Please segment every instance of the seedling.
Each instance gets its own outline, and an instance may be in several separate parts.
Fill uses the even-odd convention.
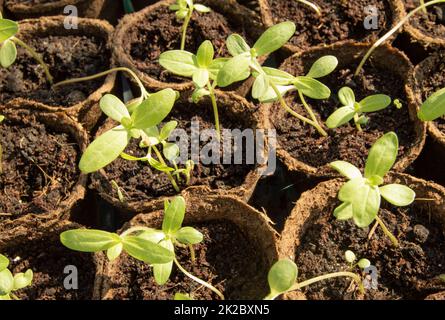
[[[176,294],[175,292],[174,300],[193,300],[189,294],[186,294],[178,292]]]
[[[53,79],[48,67],[44,62],[42,58],[36,51],[21,40],[16,36],[19,30],[19,25],[17,22],[7,19],[3,18],[0,11],[0,64],[3,68],[7,68],[11,66],[15,61],[17,57],[17,50],[16,45],[23,47],[42,67],[45,73],[48,83],[52,85]]]
[[[9,300],[13,299],[16,300],[20,300],[14,293],[14,292],[24,288],[31,285],[33,278],[33,272],[30,268],[24,273],[18,273],[14,275],[12,273],[8,268],[9,264],[9,259],[0,253],[0,300]]]
[[[364,177],[356,166],[344,161],[333,161],[330,166],[348,179],[349,181],[342,186],[338,194],[338,199],[343,202],[334,211],[334,216],[339,220],[347,220],[352,218],[355,224],[359,227],[364,228],[369,226],[375,219],[395,247],[399,245],[397,239],[388,229],[378,215],[382,197],[390,203],[396,206],[408,206],[415,200],[415,192],[408,187],[400,184],[393,184],[383,185],[385,176],[394,164],[398,153],[398,140],[397,135],[393,132],[389,132],[378,139],[371,148],[365,166]]]
[[[3,149],[1,143],[0,144],[0,174],[4,173],[3,172]],[[0,122],[1,124],[4,120],[6,118],[2,115],[0,115]]]
[[[430,97],[427,98],[425,102],[421,105],[420,110],[418,113],[418,118],[423,121],[432,121],[444,115],[445,115],[445,87],[433,93]]]
[[[185,50],[185,44],[187,29],[194,10],[195,10],[201,13],[207,13],[211,11],[210,8],[201,4],[194,4],[192,0],[177,0],[176,3],[170,6],[170,10],[176,11],[176,16],[178,20],[184,20],[182,28],[182,33],[180,50]]]
[[[351,271],[341,271],[327,274],[309,279],[302,282],[297,282],[298,272],[298,268],[296,264],[289,259],[283,259],[276,262],[271,268],[268,274],[268,281],[270,289],[270,293],[263,300],[273,300],[282,294],[300,289],[309,285],[325,280],[340,277],[351,277],[358,287],[360,292],[364,294],[364,288],[361,277],[360,275]],[[351,264],[351,270],[356,266],[364,269],[370,265],[369,259],[362,259],[354,266],[355,256],[354,254],[354,261],[347,260],[353,258],[349,253],[346,257],[347,261]]]
[[[445,0],[433,0],[425,3],[423,0],[421,0],[420,5],[416,8],[410,12],[398,23],[390,30],[374,43],[366,53],[359,64],[356,70],[354,75],[357,77],[361,70],[368,59],[375,50],[377,48],[387,40],[405,24],[413,15],[422,10],[426,13],[427,7],[440,3],[445,3]]]
[[[362,131],[361,125],[368,124],[369,118],[362,114],[366,113],[375,112],[383,109],[387,107],[391,104],[391,99],[388,95],[378,94],[369,96],[363,99],[359,102],[356,101],[355,95],[352,89],[348,87],[344,87],[339,90],[338,96],[342,106],[330,115],[326,121],[327,128],[336,128],[348,122],[353,119],[358,131]]]
[[[316,79],[326,76],[334,70],[338,63],[337,59],[332,56],[326,56],[319,59],[315,62],[306,76],[293,76],[283,71],[267,67],[262,67],[258,61],[258,57],[274,52],[284,45],[295,33],[295,23],[287,21],[271,27],[263,33],[251,49],[247,43],[240,35],[234,34],[228,37],[227,42],[227,47],[233,58],[224,64],[217,77],[217,82],[220,87],[225,87],[235,82],[243,80],[252,75],[256,78],[252,90],[252,97],[263,102],[269,102],[279,100],[281,106],[288,112],[300,120],[314,127],[321,135],[326,136],[327,134],[320,124],[314,113],[305,100],[305,96],[315,99],[325,99],[329,98],[331,92],[329,88]],[[310,119],[301,115],[288,106],[283,96],[286,92],[296,90],[302,103],[309,115]]]
[[[155,280],[157,284],[162,285],[169,280],[174,262],[178,269],[191,279],[215,292],[222,300],[224,298],[223,294],[217,289],[210,284],[196,277],[183,268],[175,256],[175,247],[188,247],[191,253],[191,260],[194,261],[194,252],[193,245],[200,243],[203,239],[203,235],[199,231],[192,227],[182,227],[185,214],[186,205],[183,197],[177,196],[170,203],[167,199],[164,204],[164,217],[161,230],[140,226],[131,227],[119,235],[118,234],[97,230],[77,229],[63,232],[60,236],[61,242],[70,249],[83,252],[97,252],[106,251],[109,260],[113,261],[124,251],[136,259],[152,265]]]

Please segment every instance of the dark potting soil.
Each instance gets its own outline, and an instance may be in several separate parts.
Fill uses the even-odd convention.
[[[53,0],[7,0],[5,1],[6,5],[17,4],[21,4],[34,5],[38,4],[51,3],[55,1]]]
[[[211,284],[224,294],[226,299],[262,299],[267,293],[267,265],[263,257],[245,236],[238,226],[226,220],[217,220],[209,222],[201,223],[192,226],[204,234],[204,241],[194,246],[196,257],[195,263],[191,262],[189,249],[176,248],[176,252],[179,263],[189,272],[201,279]],[[124,254],[120,260],[119,268],[111,280],[111,288],[115,289],[115,295],[111,298],[119,300],[123,299],[140,300],[144,299],[155,300],[171,300],[177,292],[190,294],[196,300],[220,299],[216,294],[187,277],[174,265],[170,280],[162,286],[157,285],[154,279],[151,267]]]
[[[68,249],[61,244],[59,238],[59,232],[49,234],[37,239],[30,239],[9,245],[4,253],[10,260],[10,270],[14,273],[24,272],[28,269],[32,269],[34,274],[33,281],[31,286],[14,292],[20,299],[29,300],[90,300],[93,296],[93,290],[96,268],[92,254],[73,251]],[[64,272],[65,267],[70,265],[77,267],[78,283],[78,290],[67,290],[64,286],[64,279],[70,275]]]
[[[331,74],[319,80],[329,87],[332,91],[331,96],[328,100],[318,100],[306,99],[318,118],[324,122],[335,110],[341,106],[337,95],[340,88],[347,86],[353,88],[357,101],[373,94],[387,94],[394,100],[398,98],[404,107],[398,109],[392,104],[385,109],[377,112],[365,114],[369,117],[369,122],[366,126],[362,126],[363,131],[359,132],[352,121],[338,128],[327,130],[328,136],[323,138],[312,126],[307,125],[288,113],[277,103],[273,105],[272,114],[272,121],[277,131],[279,144],[293,157],[314,167],[320,167],[336,160],[342,160],[350,162],[358,167],[363,168],[369,149],[375,141],[386,132],[394,131],[399,139],[399,151],[398,158],[402,157],[413,144],[415,140],[415,131],[413,123],[410,119],[404,89],[404,80],[388,70],[380,69],[370,63],[363,69],[358,77],[354,78],[355,65],[338,69]],[[303,115],[308,116],[296,93],[290,93],[286,98],[287,103],[297,112]],[[295,74],[305,74],[308,70],[302,71],[295,61],[285,67],[285,71]]]
[[[49,86],[42,67],[22,48],[18,46],[18,57],[15,63],[7,69],[0,69],[0,103],[4,103],[18,97],[26,98],[52,106],[70,107],[83,101],[103,84],[104,78],[100,78],[96,80],[63,86],[53,89]],[[95,37],[77,36],[48,36],[25,39],[21,39],[43,56],[43,60],[48,65],[55,82],[95,74],[109,69],[109,52],[104,41]]]
[[[134,27],[125,38],[123,46],[130,52],[135,64],[137,68],[155,79],[165,82],[184,82],[184,78],[169,74],[158,62],[159,55],[163,52],[170,50],[178,50],[180,47],[182,32],[182,21],[177,21],[175,17],[175,13],[163,5],[150,14],[145,20]],[[185,50],[195,53],[202,42],[206,40],[211,40],[215,49],[215,56],[230,56],[225,46],[225,41],[228,36],[233,33],[237,33],[246,38],[247,36],[244,26],[232,24],[221,14],[212,10],[211,12],[202,14],[194,12],[188,28],[186,39]]]
[[[388,30],[391,24],[392,16],[391,8],[388,1],[382,0],[377,1],[373,0],[357,0],[353,1],[343,0],[312,0],[312,2],[318,5],[321,10],[321,16],[308,6],[298,1],[280,0],[269,0],[273,18],[275,23],[281,22],[289,20],[295,22],[297,33],[290,39],[290,43],[302,49],[321,44],[331,44],[335,42],[347,39],[361,41],[374,41]],[[369,13],[364,10],[368,6],[373,6],[377,8],[378,12],[378,30],[367,30],[364,26],[364,22]]]
[[[421,31],[423,34],[433,38],[438,38],[445,39],[445,4],[437,4],[427,8],[427,14],[422,11],[418,12],[410,18],[410,24],[415,28]],[[420,5],[420,0],[403,0],[407,12],[412,11]]]
[[[156,170],[146,163],[142,162],[129,161],[119,158],[105,168],[109,181],[114,180],[123,191],[124,197],[129,201],[137,201],[150,200],[156,197],[177,194],[166,174]],[[224,165],[221,155],[220,164],[203,165],[202,163],[196,163],[189,185],[206,185],[213,189],[229,189],[241,185],[249,172],[253,169],[254,165],[245,164],[246,145],[243,141],[243,164]],[[177,104],[166,121],[177,120],[179,128],[187,131],[187,138],[191,141],[191,121],[198,121],[200,135],[203,130],[215,128],[211,103],[202,101],[198,109],[196,104],[188,103]],[[223,106],[220,106],[220,120],[221,130],[228,129],[241,129],[249,128],[250,124],[242,123],[237,118],[225,114]],[[146,155],[147,149],[139,149],[139,141],[133,140],[124,152],[141,158]],[[199,142],[200,150],[211,141]],[[187,145],[189,158],[191,153],[191,142]],[[220,143],[220,155],[223,154],[223,143]],[[182,178],[181,189],[185,187],[185,180]],[[117,197],[116,190],[108,191]]]
[[[344,254],[345,250],[351,250],[356,254],[357,259],[366,258],[377,268],[378,276],[378,289],[367,289],[364,298],[377,300],[386,299],[423,299],[430,294],[445,290],[445,283],[436,278],[445,271],[445,237],[441,225],[429,219],[430,213],[415,205],[408,207],[394,207],[385,202],[380,210],[379,215],[389,229],[398,239],[400,244],[399,248],[394,247],[379,226],[369,241],[368,235],[373,224],[363,229],[356,227],[352,220],[344,221],[337,221],[331,212],[340,203],[336,200],[331,202],[322,212],[313,212],[314,218],[306,222],[307,228],[301,238],[302,242],[296,252],[296,261],[299,268],[299,280],[302,281],[317,276],[333,272],[348,270],[349,266],[345,261]],[[354,299],[360,296],[351,284],[352,278],[336,278],[323,281],[306,287],[304,291],[308,299]]]
[[[54,132],[46,127],[32,116],[28,116],[19,122],[11,121],[6,118],[0,125],[0,140],[3,150],[2,164],[3,172],[0,176],[0,213],[14,215],[10,216],[0,215],[0,221],[4,218],[15,218],[29,213],[38,214],[56,209],[60,203],[70,195],[72,188],[76,182],[80,173],[77,168],[79,157],[79,151],[77,146],[67,134]]]

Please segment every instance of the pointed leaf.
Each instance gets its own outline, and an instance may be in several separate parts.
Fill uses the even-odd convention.
[[[245,53],[250,52],[250,48],[249,46],[242,37],[238,34],[232,34],[227,38],[226,43],[226,45],[229,52],[232,56],[236,56]]]
[[[356,190],[353,196],[353,200],[351,201],[353,213],[353,218],[356,225],[363,228],[369,226],[375,219],[378,213],[380,207],[380,203],[381,199],[378,187],[370,186],[365,183],[362,187]]]
[[[398,151],[398,139],[397,135],[393,132],[389,132],[384,135],[377,140],[374,144],[369,152],[365,167],[365,177],[368,178],[372,177],[373,175],[377,175],[383,178],[395,163]]]
[[[159,245],[147,240],[141,238],[136,236],[125,236],[122,240],[124,250],[135,259],[142,261],[149,264],[162,264],[170,262],[174,259],[174,253],[171,251]]]
[[[171,200],[171,202],[165,201],[165,207],[164,218],[162,226],[162,230],[167,234],[173,234],[178,231],[181,227],[184,218],[186,206],[184,198],[179,195]]]
[[[164,285],[169,279],[172,271],[173,263],[172,261],[164,264],[154,264],[153,267],[153,271],[156,283],[159,285]],[[174,248],[173,244],[171,240],[164,240],[159,243],[159,245],[169,250],[174,254]]]
[[[295,77],[294,83],[295,87],[300,91],[306,96],[315,99],[326,99],[330,97],[331,92],[329,88],[322,83],[315,79],[303,76]]]
[[[112,233],[100,230],[88,229],[78,229],[74,230],[70,230],[60,233],[60,240],[63,245],[72,250],[83,252],[97,252],[104,251],[120,243],[121,239],[119,235]]]
[[[326,123],[327,127],[333,129],[333,128],[337,128],[347,123],[351,120],[352,120],[355,114],[355,110],[349,106],[343,106],[336,110],[330,115],[326,121]]]
[[[372,95],[365,98],[359,102],[361,112],[373,112],[381,110],[389,106],[392,102],[390,97],[386,95],[382,94],[375,94],[377,95]]]
[[[192,53],[182,50],[172,50],[163,53],[160,55],[159,60],[160,65],[169,71],[175,74],[186,77],[191,77],[197,68],[196,61],[196,57]]]
[[[296,28],[295,23],[287,21],[275,25],[267,29],[260,37],[255,43],[254,48],[258,56],[260,56],[271,53],[277,50],[287,43],[291,37],[295,34]]]
[[[170,161],[173,161],[177,159],[179,155],[180,151],[179,146],[174,143],[164,143],[163,148],[163,153],[166,159]]]
[[[176,100],[177,96],[175,91],[171,89],[164,89],[151,95],[136,108],[132,115],[133,124],[135,128],[140,129],[145,129],[150,127],[155,126],[165,119],[172,109]]]
[[[208,7],[201,4],[194,4],[194,10],[195,8],[198,12],[203,13],[207,13],[211,11],[212,10]]]
[[[354,108],[354,105],[356,101],[355,95],[352,89],[348,87],[342,87],[339,91],[338,96],[340,101],[344,106],[348,106],[352,108]]]
[[[259,101],[264,103],[268,103],[273,102],[278,100],[277,96],[275,92],[271,86],[270,85],[265,95],[259,98]],[[283,96],[288,92],[297,90],[294,88],[296,87],[292,85],[286,86],[281,86],[277,85],[277,88],[281,95],[282,96]]]
[[[243,55],[239,55],[232,58],[223,65],[222,69],[218,72],[217,79],[217,83],[219,87],[226,87],[236,82],[241,81],[247,79],[250,75],[250,60],[249,56]]]
[[[212,61],[214,57],[214,49],[212,44],[210,40],[205,40],[199,47],[196,55],[198,64],[201,68],[206,68],[209,66]]]
[[[101,98],[100,103],[100,107],[101,109],[107,116],[116,121],[121,122],[124,117],[130,118],[130,115],[127,108],[123,102],[118,98],[115,96],[111,94],[107,94]]]
[[[434,93],[429,97],[426,100],[421,106],[418,115],[419,119],[423,121],[432,121],[444,115],[445,115],[445,88],[442,88]]]
[[[338,65],[338,61],[336,57],[331,55],[327,55],[320,58],[313,63],[307,76],[313,78],[318,78],[323,77],[333,72],[337,66]]]
[[[350,180],[356,178],[360,178],[363,176],[362,175],[359,169],[353,165],[345,161],[334,161],[329,164],[331,167]]]
[[[396,206],[406,206],[411,204],[414,200],[416,195],[414,191],[410,188],[406,186],[398,184],[389,184],[379,188],[381,196],[386,200],[392,204]]]
[[[159,135],[159,139],[162,141],[168,139],[170,135],[176,128],[178,124],[178,122],[176,121],[170,121],[166,123],[162,128]]]
[[[0,43],[1,43],[15,35],[16,35],[19,29],[18,23],[14,21],[6,19],[0,19]]]

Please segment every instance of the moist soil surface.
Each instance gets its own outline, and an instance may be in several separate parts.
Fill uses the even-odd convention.
[[[303,50],[309,47],[321,44],[331,44],[335,42],[348,39],[360,41],[374,41],[388,30],[391,24],[392,14],[389,1],[361,0],[348,1],[330,0],[311,0],[321,8],[321,16],[308,6],[298,1],[280,0],[269,0],[273,18],[275,24],[284,21],[293,21],[296,25],[297,32],[290,40],[291,44]],[[364,8],[371,5],[377,7],[378,13],[378,30],[369,30],[365,29],[364,24],[366,17],[371,14],[365,12]]]
[[[400,248],[395,248],[379,227],[369,241],[368,235],[374,223],[367,228],[356,227],[352,220],[344,221],[337,221],[332,213],[338,201],[334,200],[321,212],[313,212],[313,218],[305,222],[307,228],[301,238],[302,243],[296,250],[297,264],[299,268],[299,280],[302,281],[317,276],[333,272],[348,270],[349,266],[345,261],[344,254],[345,250],[351,250],[356,254],[357,259],[366,258],[377,268],[378,276],[378,284],[377,289],[367,289],[364,297],[353,287],[351,278],[339,278],[326,280],[307,287],[303,290],[308,299],[354,299],[359,298],[379,300],[384,299],[423,299],[430,294],[445,290],[445,283],[436,278],[445,271],[445,240],[443,229],[439,224],[429,220],[429,212],[415,205],[407,208],[396,208],[385,202],[380,210],[379,215],[389,229],[398,239],[400,244]],[[354,272],[360,272],[356,268]]]
[[[129,161],[119,158],[104,168],[110,182],[114,179],[122,190],[124,197],[129,201],[139,201],[150,200],[156,197],[173,195],[177,193],[165,173],[156,170],[144,162]],[[243,183],[247,175],[255,166],[246,164],[245,155],[246,145],[243,141],[243,165],[224,165],[222,157],[218,164],[205,165],[196,161],[189,185],[206,185],[213,189],[228,189],[239,186]],[[191,121],[198,121],[200,134],[204,130],[214,128],[214,120],[211,104],[203,101],[198,105],[190,103],[177,104],[165,122],[173,120],[178,122],[178,129],[184,129],[187,133],[187,138],[191,141]],[[224,106],[220,104],[219,109],[221,131],[228,129],[240,129],[251,128],[250,124],[242,123],[235,117],[224,113]],[[146,156],[147,149],[140,149],[138,140],[133,139],[124,152],[139,157]],[[202,148],[211,142],[202,138],[199,144],[201,152],[205,152]],[[184,178],[179,185],[181,189],[186,187]],[[109,193],[117,197],[116,190],[109,190]],[[191,153],[191,143],[188,143],[188,157]],[[221,156],[223,153],[223,142],[219,148]],[[240,149],[232,149],[233,154]]]
[[[40,102],[50,106],[69,107],[83,101],[103,84],[104,78],[60,87],[53,89],[49,86],[42,67],[22,47],[18,47],[18,57],[15,63],[7,69],[0,68],[0,103],[5,103],[15,98],[20,97]],[[96,74],[109,68],[109,60],[110,54],[104,41],[96,37],[76,36],[47,36],[45,37],[35,37],[28,39],[21,39],[40,54],[49,68],[55,83],[64,80]]]
[[[410,22],[411,26],[412,26],[420,31],[425,35],[434,38],[438,38],[445,39],[445,4],[436,4],[438,5],[429,6],[426,14],[422,11],[418,12],[410,18]],[[416,8],[420,5],[420,0],[403,0],[405,7],[406,11],[409,12]]]
[[[28,213],[39,214],[57,209],[60,203],[70,195],[72,188],[76,182],[80,173],[77,168],[79,157],[79,151],[77,146],[71,138],[65,133],[59,133],[55,132],[36,120],[34,116],[29,115],[21,121],[11,121],[6,118],[0,125],[0,140],[3,150],[2,164],[3,172],[0,176],[0,213],[13,214],[4,216],[0,215],[0,221],[4,218],[17,218]]]
[[[227,220],[216,220],[192,225],[204,235],[204,241],[194,246],[196,257],[195,263],[191,263],[190,251],[179,247],[175,249],[178,261],[186,270],[201,279],[211,284],[224,294],[226,299],[262,299],[267,293],[267,266],[261,253],[253,247],[238,226]],[[159,286],[155,283],[151,267],[128,256],[124,253],[120,259],[120,266],[111,280],[111,288],[115,289],[115,295],[111,298],[119,300],[123,299],[140,300],[144,299],[151,300],[172,300],[176,292],[189,293],[194,299],[199,300],[220,299],[216,294],[187,277],[174,265],[170,279],[166,284]]]
[[[174,12],[168,9],[168,7],[163,6],[155,10],[143,21],[134,26],[125,37],[123,46],[129,52],[137,68],[157,80],[165,82],[184,82],[185,78],[169,74],[158,62],[159,57],[161,53],[170,50],[178,50],[180,46],[182,34],[182,21],[177,21]],[[202,14],[195,10],[187,30],[185,49],[190,52],[195,53],[202,42],[209,39],[211,40],[215,49],[215,56],[230,56],[225,46],[225,41],[230,34],[234,33],[238,33],[246,39],[247,35],[244,26],[229,23],[223,15],[213,10],[211,12]]]
[[[29,300],[88,300],[92,299],[96,267],[91,254],[73,251],[69,250],[60,243],[59,234],[63,231],[52,233],[40,238],[11,243],[3,253],[10,259],[10,270],[14,273],[24,272],[28,269],[32,269],[34,274],[33,281],[31,286],[14,292],[20,299]],[[69,274],[64,272],[65,267],[71,265],[77,267],[78,283],[78,290],[67,290],[64,286],[64,280]]]
[[[350,162],[359,168],[363,168],[369,149],[375,141],[386,132],[394,131],[399,139],[399,159],[403,156],[416,140],[414,125],[409,116],[403,79],[388,70],[379,69],[370,62],[361,72],[358,77],[354,78],[355,65],[336,70],[329,75],[319,80],[331,89],[331,97],[327,100],[313,100],[307,97],[306,100],[318,118],[324,122],[337,108],[341,107],[337,94],[341,87],[348,86],[352,88],[358,101],[372,94],[388,94],[393,100],[399,99],[403,106],[399,110],[392,104],[385,109],[377,112],[365,114],[369,119],[368,125],[362,126],[362,133],[357,130],[353,121],[338,128],[326,130],[329,136],[323,137],[312,127],[297,119],[286,111],[277,102],[273,105],[271,115],[273,124],[277,130],[279,145],[283,148],[293,157],[313,167],[320,167],[336,160],[342,160]],[[286,98],[287,104],[301,115],[308,116],[296,93],[290,93]],[[282,69],[292,74],[305,74],[306,72],[297,65],[298,61],[294,60]],[[328,173],[323,171],[328,169],[320,169],[321,174]]]
[[[15,4],[20,4],[35,5],[39,4],[52,3],[58,1],[56,0],[7,0],[4,2],[8,5]]]

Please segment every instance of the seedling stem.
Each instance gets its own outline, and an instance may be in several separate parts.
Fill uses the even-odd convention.
[[[167,165],[162,155],[159,151],[156,146],[153,145],[152,148],[162,165],[168,166]],[[176,192],[180,193],[180,190],[174,178],[170,172],[164,172],[166,173]]]
[[[207,86],[209,90],[211,101],[213,109],[215,124],[215,128],[217,133],[217,137],[220,142],[221,136],[220,128],[219,115],[218,108],[215,95],[214,88],[210,83],[209,81],[207,85]]]
[[[389,230],[384,223],[380,218],[379,216],[375,216],[377,217],[375,218],[377,222],[380,226],[385,234],[391,241],[395,247],[399,247],[399,243],[397,239]]]

